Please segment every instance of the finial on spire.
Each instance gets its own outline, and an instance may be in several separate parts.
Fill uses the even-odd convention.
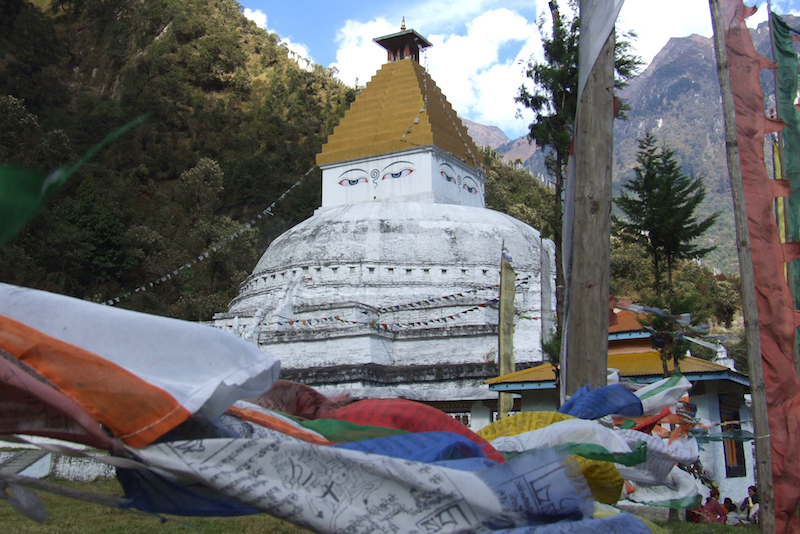
[[[401,30],[402,31],[406,30],[405,19],[403,15],[402,19]]]
[[[426,48],[432,46],[430,42],[414,30],[407,30],[405,24],[405,17],[403,17],[403,23],[402,28],[399,32],[373,39],[372,40],[387,50],[389,62],[410,58],[419,63],[420,49]]]

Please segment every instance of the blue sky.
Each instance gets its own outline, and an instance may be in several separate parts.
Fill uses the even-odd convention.
[[[338,68],[338,78],[348,84],[365,84],[385,61],[385,51],[372,42],[372,38],[400,31],[401,18],[405,17],[407,28],[416,30],[432,42],[423,59],[432,76],[460,116],[481,123],[500,127],[510,139],[525,135],[531,116],[526,110],[519,110],[513,100],[520,85],[525,83],[523,67],[528,58],[541,56],[540,35],[535,21],[547,8],[547,0],[391,0],[378,2],[361,0],[239,0],[249,18],[281,37],[283,43],[300,56],[320,65]],[[666,2],[651,0],[626,0],[618,21],[619,29],[636,31],[639,37],[634,44],[639,55],[648,63],[670,38],[695,34],[711,37],[710,9],[707,0],[673,0]],[[800,0],[773,0],[772,9],[779,13],[800,13]],[[748,22],[751,27],[766,19],[766,1],[758,0],[759,10]]]

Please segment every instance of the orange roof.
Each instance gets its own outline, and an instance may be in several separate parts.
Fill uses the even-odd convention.
[[[656,350],[642,353],[617,354],[608,356],[608,368],[619,369],[621,377],[647,376],[662,376],[663,370],[660,355]],[[552,365],[548,363],[531,368],[484,381],[487,384],[554,381],[555,377]],[[712,362],[688,356],[679,361],[680,371],[685,374],[696,373],[708,373],[730,371],[728,367]],[[668,360],[668,369],[670,373],[674,370],[672,361]]]
[[[643,326],[638,319],[639,316],[634,312],[626,310],[621,310],[616,313],[618,323],[609,327],[609,333],[616,333],[643,330]]]
[[[409,58],[384,64],[354,101],[315,159],[319,165],[385,154],[421,146],[435,146],[474,167],[478,167],[483,164],[483,158],[464,125],[442,93],[421,65]]]

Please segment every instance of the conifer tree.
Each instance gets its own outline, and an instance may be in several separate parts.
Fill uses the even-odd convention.
[[[639,141],[635,177],[622,186],[622,194],[613,201],[624,216],[612,215],[612,219],[621,239],[628,242],[641,244],[650,256],[654,280],[654,288],[658,300],[662,299],[663,274],[666,269],[670,309],[674,314],[673,282],[672,275],[678,261],[689,259],[700,258],[716,247],[700,247],[696,242],[717,220],[719,211],[701,220],[696,213],[706,194],[703,176],[693,178],[683,173],[673,149],[663,143],[659,149],[653,132],[648,132]]]

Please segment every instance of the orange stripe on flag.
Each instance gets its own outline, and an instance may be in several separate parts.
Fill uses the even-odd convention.
[[[74,399],[100,423],[130,446],[141,447],[150,443],[188,418],[191,414],[165,391],[146,382],[121,367],[79,347],[58,340],[13,319],[0,315],[0,347],[4,350],[36,370],[53,383],[60,391]]]
[[[250,410],[232,406],[225,413],[264,427],[272,429],[300,440],[319,445],[331,445],[331,442],[279,419],[254,410]]]

